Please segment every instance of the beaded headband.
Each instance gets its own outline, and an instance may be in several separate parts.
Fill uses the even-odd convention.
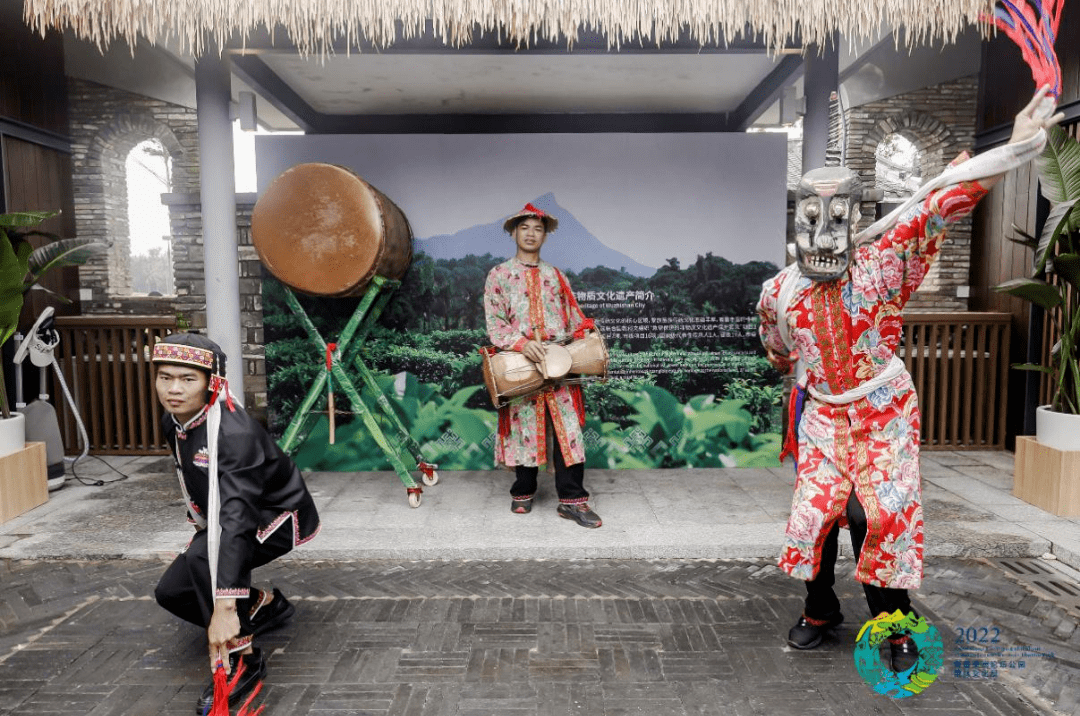
[[[189,365],[213,372],[214,368],[214,354],[211,350],[189,346],[160,342],[153,347],[152,362],[157,363],[162,362]]]

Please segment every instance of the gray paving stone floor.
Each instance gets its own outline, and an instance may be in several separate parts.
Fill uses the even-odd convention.
[[[260,639],[270,659],[266,687],[260,697],[267,714],[337,716],[352,714],[399,716],[536,716],[884,714],[1016,715],[1077,713],[1079,694],[1080,637],[1075,616],[1012,573],[1014,569],[1045,569],[1047,562],[1025,558],[1007,560],[941,558],[917,596],[914,605],[944,636],[945,658],[938,680],[921,693],[901,700],[875,693],[854,670],[853,645],[866,611],[848,559],[841,559],[839,591],[848,620],[816,650],[800,652],[786,646],[784,637],[801,606],[802,587],[766,560],[609,559],[476,561],[284,560],[258,571],[258,580],[277,584],[298,606],[291,624]],[[0,567],[0,714],[188,715],[208,675],[204,632],[172,617],[152,602],[152,588],[167,563],[162,560],[5,560]],[[995,672],[963,673],[962,662],[995,662]],[[1058,584],[1071,583],[1068,573],[1046,572]]]
[[[590,470],[585,478],[593,506],[605,521],[602,529],[587,531],[556,515],[552,479],[542,479],[533,512],[525,516],[510,514],[508,492],[511,479],[507,471],[443,472],[436,486],[425,488],[420,508],[410,509],[400,480],[392,473],[310,473],[307,478],[322,516],[323,532],[296,554],[297,558],[384,559],[771,558],[777,555],[790,505],[794,475],[790,465],[766,469]],[[106,462],[92,459],[78,465],[78,475],[87,482],[125,479],[100,486],[84,485],[73,477],[46,504],[0,526],[0,558],[154,557],[175,554],[190,539],[175,475],[169,457],[109,457]],[[1059,518],[1012,496],[1012,453],[981,451],[977,452],[927,452],[922,455],[926,557],[1038,557],[1048,553],[1080,570],[1080,518]]]
[[[756,470],[589,471],[587,483],[605,525],[586,531],[556,516],[550,484],[543,486],[532,515],[511,515],[506,472],[444,473],[417,510],[409,508],[397,477],[389,473],[315,473],[308,476],[325,524],[315,541],[256,573],[257,581],[279,585],[298,607],[292,624],[261,639],[270,661],[263,698],[267,716],[369,714],[411,716],[810,714],[1080,714],[1080,520],[1054,517],[1011,496],[1011,453],[925,453],[923,457],[927,555],[925,581],[913,601],[944,638],[944,662],[933,685],[915,696],[899,700],[875,693],[856,673],[852,648],[867,612],[848,557],[838,567],[838,588],[848,620],[816,650],[801,653],[786,646],[784,637],[800,611],[803,586],[774,567],[793,482],[790,467]],[[83,485],[73,478],[46,504],[0,526],[0,714],[98,715],[190,714],[207,677],[204,633],[164,612],[151,599],[155,582],[191,534],[182,517],[179,492],[167,458],[113,458],[79,464]]]

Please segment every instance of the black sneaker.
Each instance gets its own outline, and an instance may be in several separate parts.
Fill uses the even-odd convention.
[[[815,619],[802,615],[797,623],[789,632],[787,643],[797,649],[804,650],[813,649],[820,645],[826,633],[839,625],[843,622],[843,615],[838,611],[822,619]]]
[[[257,608],[250,618],[251,626],[253,635],[257,636],[285,624],[295,613],[295,608],[283,595],[278,588],[274,588],[272,601]]]
[[[244,664],[244,671],[230,693],[228,699],[230,710],[236,705],[242,703],[247,697],[266,676],[267,672],[266,664],[260,649],[256,647],[250,654],[233,653],[229,655],[230,665],[230,681],[235,675],[241,658]],[[214,681],[212,676],[210,682],[197,701],[196,713],[200,716],[208,712],[213,707],[214,697]]]
[[[587,503],[579,503],[577,504],[559,504],[557,512],[561,517],[574,520],[581,526],[588,528],[597,528],[602,525],[602,521],[600,517],[590,509]]]
[[[917,645],[907,634],[888,638],[890,649],[890,667],[893,672],[898,673],[902,673],[912,668],[918,660],[919,656],[919,651]]]

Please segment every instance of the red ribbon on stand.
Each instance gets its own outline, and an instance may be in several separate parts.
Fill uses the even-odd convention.
[[[329,433],[329,444],[333,445],[335,442],[335,410],[334,395],[332,385],[333,351],[336,350],[336,343],[326,343],[326,354],[325,358],[327,371],[328,401]]]

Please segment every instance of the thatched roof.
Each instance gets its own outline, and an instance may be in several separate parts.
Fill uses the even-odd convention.
[[[846,40],[866,39],[884,24],[897,28],[905,26],[907,42],[916,44],[942,37],[949,40],[993,8],[993,0],[25,0],[24,17],[35,30],[72,28],[78,36],[103,47],[120,37],[133,46],[138,36],[155,43],[175,35],[183,52],[196,54],[262,27],[272,32],[284,29],[301,53],[323,53],[334,40],[345,38],[353,48],[360,37],[379,47],[420,34],[429,20],[438,38],[453,46],[465,45],[478,30],[524,44],[540,39],[572,41],[581,27],[601,30],[613,46],[635,41],[650,44],[676,39],[684,31],[701,44],[725,43],[747,31],[773,49],[797,38],[802,44],[819,43],[838,31]]]

